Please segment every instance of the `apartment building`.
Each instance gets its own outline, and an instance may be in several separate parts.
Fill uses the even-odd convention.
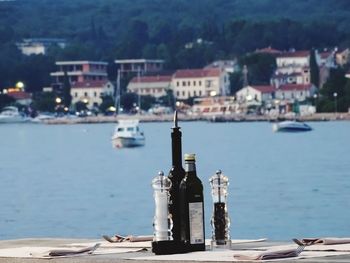
[[[113,96],[114,92],[114,85],[110,81],[102,80],[96,81],[89,81],[75,82],[71,87],[72,105],[80,101],[86,103],[89,108],[96,106],[102,103],[102,96],[105,95]]]
[[[138,75],[143,75],[147,73],[158,72],[163,70],[164,60],[150,59],[126,59],[122,60],[115,60],[115,62],[122,77],[132,74],[135,75],[140,74]]]
[[[64,81],[65,72],[67,72],[68,77],[70,82],[72,83],[90,81],[107,81],[107,68],[108,62],[86,61],[56,61],[57,71],[50,74],[54,81],[54,85],[61,86]]]
[[[159,75],[155,76],[146,76],[134,77],[129,83],[127,87],[128,92],[133,92],[138,94],[139,95],[149,95],[153,96],[157,98],[164,96],[168,93],[165,92],[169,89],[171,89],[171,85],[172,75],[168,75],[162,76]]]
[[[218,96],[216,95],[224,96],[229,93],[229,76],[227,72],[221,69],[213,68],[215,69],[199,69],[177,70],[173,76],[171,85],[173,89],[174,95],[177,99],[183,100],[192,97],[197,97]]]

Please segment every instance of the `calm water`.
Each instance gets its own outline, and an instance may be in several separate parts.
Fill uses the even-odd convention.
[[[98,238],[103,234],[151,234],[154,206],[150,182],[159,170],[169,171],[171,158],[170,141],[171,123],[146,123],[141,125],[146,135],[146,146],[141,148],[116,150],[111,147],[110,138],[114,124],[62,125],[55,126],[24,124],[0,125],[0,239],[31,237],[87,237]],[[220,167],[230,180],[229,213],[232,221],[231,232],[233,238],[258,238],[265,237],[276,240],[286,240],[294,237],[317,236],[350,236],[350,122],[334,122],[310,123],[316,129],[310,133],[292,134],[273,134],[270,123],[220,123],[188,122],[181,123],[183,134],[183,152],[196,152],[198,174],[204,184],[205,189],[206,237],[210,236],[209,220],[212,210],[211,198],[208,179]]]

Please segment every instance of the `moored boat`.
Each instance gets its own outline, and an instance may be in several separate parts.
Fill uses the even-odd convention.
[[[145,144],[145,138],[144,133],[140,130],[139,125],[139,121],[137,120],[119,120],[112,137],[112,143],[113,147],[119,148],[144,146]]]
[[[29,118],[24,116],[22,113],[20,113],[17,107],[9,106],[5,107],[4,107],[0,113],[0,123],[18,123],[25,122],[29,121]]]
[[[275,123],[273,125],[273,131],[276,132],[300,132],[311,131],[312,129],[309,125],[303,122],[293,121],[281,121],[283,122]]]

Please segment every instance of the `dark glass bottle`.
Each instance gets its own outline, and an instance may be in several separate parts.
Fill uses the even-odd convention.
[[[185,175],[185,171],[182,165],[182,145],[181,138],[182,134],[178,126],[177,113],[175,110],[174,117],[174,125],[172,129],[171,137],[172,141],[172,167],[169,173],[168,178],[172,181],[172,186],[170,190],[169,207],[169,213],[172,219],[173,223],[172,234],[173,232],[173,239],[176,243],[181,241],[180,230],[180,215],[179,208],[180,210],[179,203],[179,186],[181,182]]]
[[[205,241],[204,218],[204,207],[203,186],[201,180],[198,178],[196,173],[195,156],[194,154],[185,154],[185,178],[181,181],[179,193],[180,197],[181,225],[181,238],[184,243],[185,247],[187,251],[205,251]]]

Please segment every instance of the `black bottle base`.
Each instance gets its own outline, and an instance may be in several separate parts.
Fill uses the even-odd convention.
[[[186,252],[204,251],[206,250],[206,248],[205,244],[193,244],[185,243],[185,248]]]
[[[152,244],[152,252],[156,254],[157,255],[162,255],[177,254],[189,252],[185,249],[183,242],[171,240],[167,240],[165,241],[153,241]]]

